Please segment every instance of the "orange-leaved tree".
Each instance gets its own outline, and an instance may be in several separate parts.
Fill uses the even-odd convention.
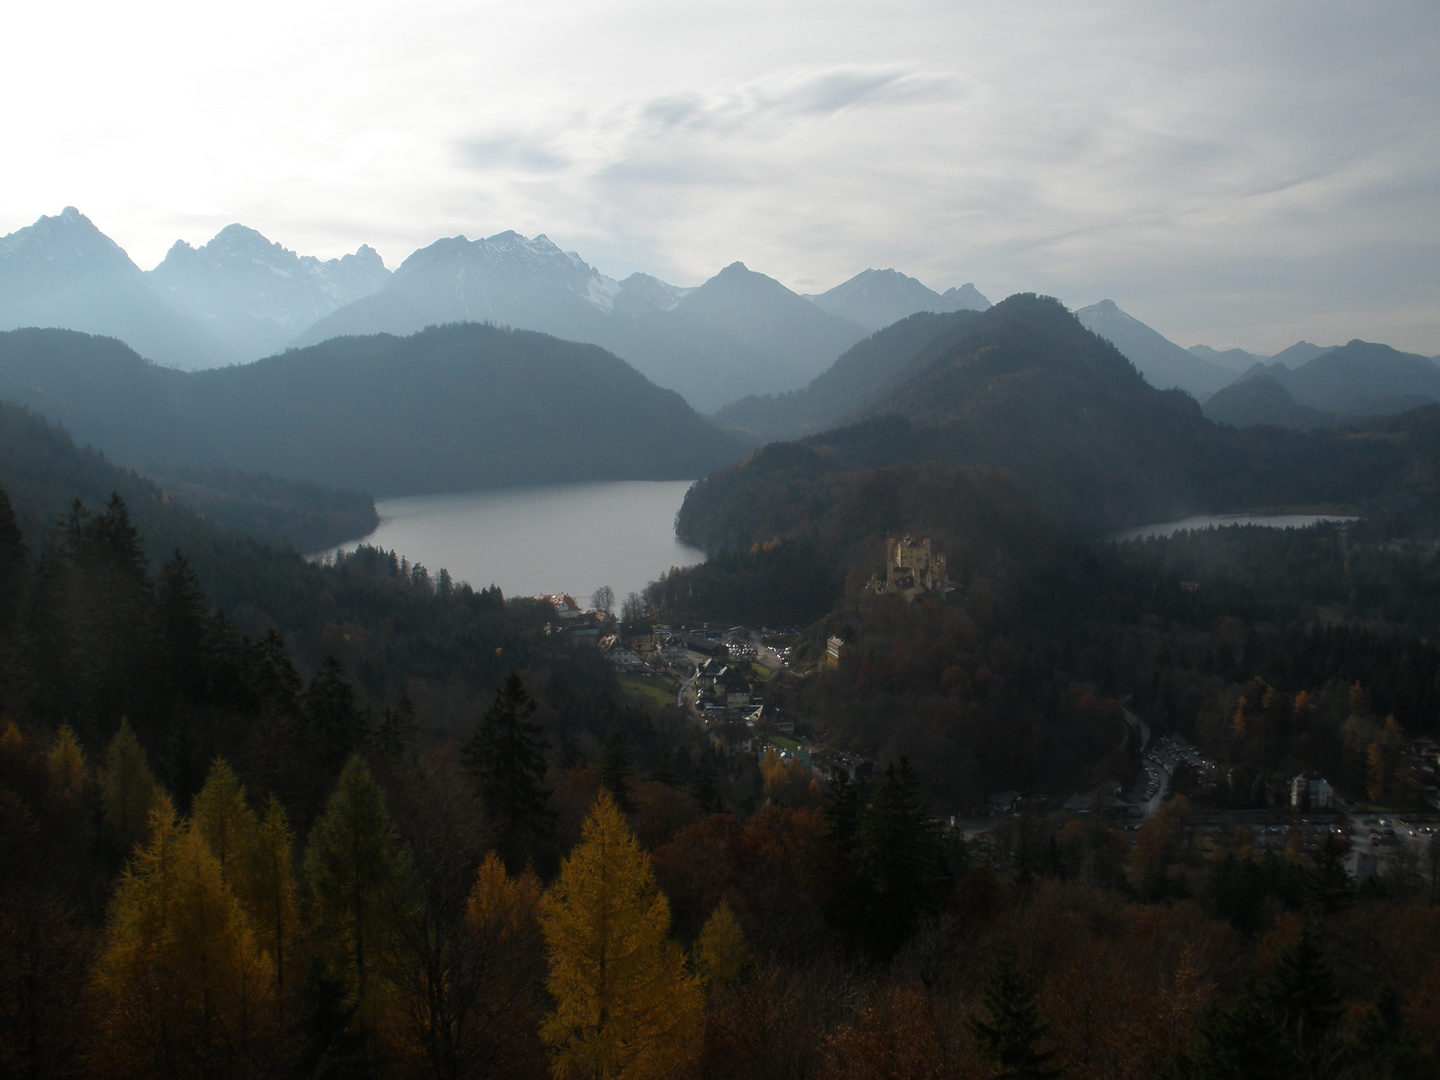
[[[563,864],[557,881],[541,900],[541,923],[547,944],[550,972],[547,985],[556,1007],[543,1021],[540,1035],[551,1051],[552,1071],[556,1077],[619,1080],[682,1077],[694,1068],[702,1051],[704,1020],[700,981],[686,970],[682,948],[668,937],[670,918],[667,900],[656,884],[652,864],[627,826],[612,797],[602,792],[583,828],[582,840]]]

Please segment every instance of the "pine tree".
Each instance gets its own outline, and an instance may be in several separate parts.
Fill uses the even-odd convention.
[[[463,763],[476,782],[481,804],[492,827],[498,849],[510,870],[518,870],[536,841],[548,837],[553,823],[544,782],[546,770],[544,730],[531,719],[537,707],[517,671],[512,670],[463,751]]]
[[[1014,942],[1007,939],[1000,946],[981,991],[982,1000],[988,1019],[973,1017],[967,1023],[979,1053],[997,1066],[996,1080],[1040,1080],[1061,1075],[1063,1070],[1051,1065],[1056,1051],[1039,1049],[1050,1025],[1040,1019],[1037,998],[1038,989],[1032,973],[1021,967]]]
[[[649,857],[642,851],[611,796],[602,792],[583,828],[582,841],[564,862],[557,880],[541,901],[541,922],[550,963],[548,987],[556,1008],[542,1022],[541,1037],[551,1049],[553,1075],[559,1080],[582,1077],[612,1080],[649,1080],[681,1075],[699,1058],[703,1037],[703,1000],[699,982],[686,971],[683,952],[668,936],[670,918],[667,900],[657,886]]]
[[[310,833],[304,865],[309,892],[309,920],[318,954],[345,983],[348,991],[359,1005],[361,1022],[372,1032],[377,1018],[378,972],[388,961],[394,945],[394,928],[397,912],[405,907],[412,887],[411,860],[386,809],[384,795],[364,763],[353,756],[343,769],[324,813]]]

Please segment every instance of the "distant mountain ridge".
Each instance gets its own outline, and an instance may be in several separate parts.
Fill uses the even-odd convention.
[[[23,330],[0,333],[0,395],[51,418],[118,461],[173,475],[174,467],[235,469],[389,495],[468,490],[495,486],[611,479],[689,479],[739,458],[746,445],[710,425],[673,392],[654,386],[629,365],[601,349],[528,332],[465,324],[427,330],[410,337],[339,338],[244,365],[186,373],[148,363],[121,342],[62,330]]]
[[[326,316],[295,339],[295,346],[315,344],[333,336],[378,333],[409,334],[430,325],[469,321],[525,328],[602,346],[620,355],[658,385],[677,390],[695,407],[708,412],[749,393],[797,388],[827,366],[843,350],[864,336],[863,328],[818,309],[775,280],[735,262],[697,288],[680,288],[640,273],[617,282],[541,235],[531,238],[510,231],[471,241],[461,235],[435,242],[408,257],[381,289]]]
[[[165,300],[223,339],[241,360],[251,360],[279,352],[305,329],[337,308],[378,290],[390,275],[377,251],[364,244],[354,254],[323,261],[313,256],[301,256],[241,224],[230,224],[198,249],[178,239],[160,264],[145,276]]]
[[[1201,402],[1233,380],[1234,373],[1176,345],[1148,326],[1122,310],[1111,300],[1104,301],[1076,310],[1075,315],[1086,328],[1115,345],[1156,389],[1181,388]]]
[[[119,246],[73,206],[0,238],[0,331],[30,326],[64,328],[119,338],[151,360],[186,370],[240,363],[280,350],[296,333],[330,310],[377,288],[387,274],[377,253],[367,247],[336,261],[301,257],[242,225],[230,225],[199,250],[179,240],[161,264],[148,273],[140,270]]]
[[[918,312],[947,312],[961,310],[985,310],[993,305],[970,282],[939,294],[918,280],[892,269],[877,270],[872,268],[862,272],[826,292],[805,297],[821,309],[872,331],[880,330]]]
[[[1320,350],[1308,361],[1292,369],[1280,360],[1257,364],[1204,404],[1208,418],[1239,427],[1270,423],[1301,428],[1333,426],[1351,417],[1397,414],[1430,402],[1440,402],[1440,366],[1423,355],[1400,352],[1389,346],[1355,339],[1343,346]],[[1297,345],[1286,353],[1304,355]]]

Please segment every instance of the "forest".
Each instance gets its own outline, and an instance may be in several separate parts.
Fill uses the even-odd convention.
[[[722,750],[678,710],[628,697],[605,661],[554,633],[549,609],[367,547],[323,566],[219,526],[20,412],[7,429],[14,449],[0,523],[0,1075],[23,1077],[999,1077],[1431,1077],[1440,1054],[1440,846],[1356,886],[1325,814],[1271,836],[1242,815],[1278,806],[1294,770],[1322,769],[1348,798],[1407,814],[1421,787],[1409,740],[1435,731],[1440,655],[1433,645],[1437,552],[1411,511],[1291,533],[1238,527],[1121,544],[1081,540],[1053,526],[1012,475],[986,468],[904,462],[857,474],[816,470],[808,499],[757,502],[756,515],[793,515],[703,567],[666,576],[647,596],[656,614],[762,603],[805,614],[792,665],[763,688],[812,737],[874,757],[873,775],[825,782],[792,759]],[[948,824],[1001,784],[1055,796],[1133,778],[1138,757],[1123,709],[1192,739],[1223,767],[1222,784],[1176,773],[1178,795],[1136,829],[1093,806],[1064,812],[1036,797],[976,832]],[[914,604],[865,591],[889,533],[911,521],[933,531],[956,589]],[[837,666],[817,664],[831,635],[847,642]]]

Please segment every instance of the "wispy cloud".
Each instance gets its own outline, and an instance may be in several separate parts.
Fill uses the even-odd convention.
[[[638,117],[658,135],[679,129],[701,132],[734,133],[771,119],[826,118],[847,110],[888,107],[955,99],[961,91],[954,75],[897,68],[850,66],[774,74],[733,87],[676,91],[652,98],[639,106]]]

